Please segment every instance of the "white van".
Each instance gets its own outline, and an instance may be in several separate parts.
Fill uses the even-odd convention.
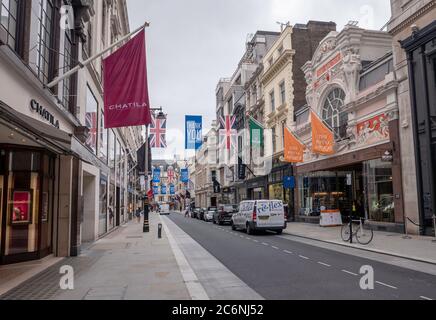
[[[250,235],[257,231],[273,231],[278,233],[276,234],[282,234],[283,230],[287,227],[284,210],[284,205],[282,201],[278,200],[259,200],[255,201],[247,201],[241,202],[238,213],[232,216],[232,229],[235,230],[239,229],[244,230]]]
[[[161,203],[160,206],[160,212],[159,210],[160,215],[170,215],[170,205],[167,203]]]

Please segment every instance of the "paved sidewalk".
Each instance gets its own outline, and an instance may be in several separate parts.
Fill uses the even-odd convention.
[[[380,253],[413,260],[434,264],[436,264],[436,243],[432,241],[433,237],[427,237],[411,236],[411,239],[404,239],[405,235],[401,234],[374,231],[374,238],[373,242],[366,246],[355,244],[345,243],[341,238],[341,227],[335,227],[323,228],[316,224],[298,223],[288,223],[288,227],[284,233],[294,236],[350,247],[373,252]]]
[[[162,239],[157,238],[158,225],[160,221],[158,216],[150,213],[151,232],[144,234],[142,230],[142,224],[131,222],[117,234],[101,240],[89,249],[88,255],[98,251],[103,252],[103,256],[85,273],[76,280],[74,291],[65,291],[55,299],[60,300],[80,299],[91,300],[191,300],[190,296],[165,232],[162,232]]]
[[[41,260],[22,263],[15,264],[11,265],[0,266],[0,296],[25,282],[46,269],[56,264],[64,258],[56,258],[52,256],[49,256]]]
[[[165,232],[162,233],[162,239],[157,238],[157,226],[160,220],[156,214],[150,214],[151,232],[144,234],[142,230],[143,226],[134,221],[120,228],[111,234],[85,249],[79,257],[61,259],[58,263],[47,268],[6,293],[0,299],[9,300],[192,300],[190,296]],[[68,291],[61,290],[59,284],[61,277],[60,268],[65,265],[73,266],[74,272],[74,290]]]

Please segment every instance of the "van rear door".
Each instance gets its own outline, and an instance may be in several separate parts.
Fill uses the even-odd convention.
[[[284,227],[285,223],[285,219],[284,208],[283,202],[278,200],[274,200],[270,201],[270,222],[273,227]]]
[[[270,217],[271,219],[270,210],[270,201],[257,201],[256,207],[257,219],[257,226],[260,227],[269,227],[270,225]]]
[[[257,225],[262,228],[266,228],[271,227],[271,228],[284,227],[284,207],[282,201],[275,200],[271,201],[257,201]]]

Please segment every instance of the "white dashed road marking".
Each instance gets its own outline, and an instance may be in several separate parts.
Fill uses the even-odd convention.
[[[260,242],[257,240],[253,240],[253,242],[258,243]]]
[[[432,301],[434,300],[427,297],[423,296],[419,297],[424,300]]]
[[[299,255],[299,257],[305,260],[311,260],[309,258],[301,255]]]
[[[262,243],[262,245],[266,246],[270,246],[269,245],[268,243]]]
[[[345,270],[342,270],[342,272],[355,276],[358,276],[358,274]]]
[[[388,284],[386,284],[382,282],[376,281],[377,284],[387,287],[392,289],[397,290],[398,288]]]
[[[286,250],[283,251],[288,254],[293,254],[293,252]]]
[[[331,265],[321,262],[319,262],[317,263],[326,267],[331,267]]]
[[[278,250],[279,250],[279,248],[274,246],[272,246],[273,249]]]

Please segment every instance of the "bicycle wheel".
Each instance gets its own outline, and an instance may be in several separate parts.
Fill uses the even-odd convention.
[[[367,230],[359,226],[356,233],[356,237],[358,242],[363,245],[367,245],[372,242],[374,235],[372,230],[371,229]]]
[[[350,240],[350,226],[351,225],[347,224],[343,226],[341,232],[341,236],[343,241],[345,242],[349,242]]]

